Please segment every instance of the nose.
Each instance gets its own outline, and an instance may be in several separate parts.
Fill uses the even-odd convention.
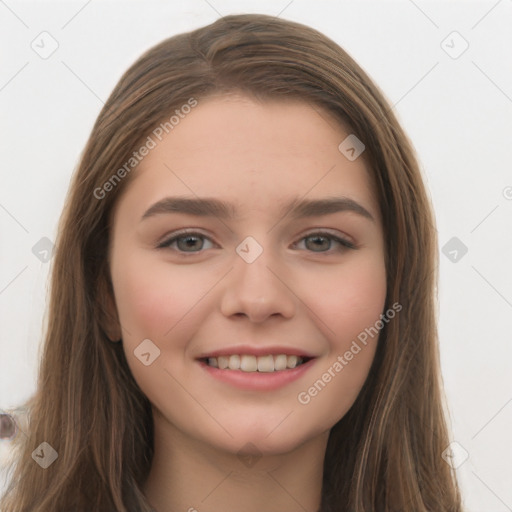
[[[286,273],[271,255],[271,250],[264,250],[256,260],[250,263],[235,254],[234,267],[228,276],[221,301],[221,311],[226,317],[237,316],[246,316],[251,322],[261,323],[272,317],[292,318],[295,313],[297,299],[289,285]]]

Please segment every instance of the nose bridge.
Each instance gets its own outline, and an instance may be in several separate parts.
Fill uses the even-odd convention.
[[[262,246],[257,247],[246,242],[245,244],[240,244],[237,249],[238,259],[235,259],[235,278],[242,288],[246,287],[257,295],[258,291],[263,292],[268,286],[273,287],[277,284],[273,282],[275,278],[269,270],[275,263],[275,259],[272,254],[272,250],[266,247],[264,250]]]
[[[278,314],[288,318],[293,316],[295,306],[292,293],[275,274],[277,269],[281,267],[277,253],[265,244],[260,244],[254,237],[250,236],[245,239],[237,246],[233,270],[222,301],[222,312],[227,316],[239,314],[244,314],[253,321],[262,321],[270,316]]]

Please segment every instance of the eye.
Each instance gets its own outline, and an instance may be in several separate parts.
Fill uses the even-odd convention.
[[[199,252],[203,249],[213,248],[211,240],[206,236],[196,232],[181,232],[180,234],[176,234],[172,237],[160,243],[156,248],[170,248],[181,252],[194,253]],[[206,240],[211,244],[210,247],[204,247]]]
[[[198,253],[205,249],[213,248],[214,245],[210,239],[204,235],[198,232],[183,232],[175,234],[171,237],[158,244],[157,248],[169,248],[182,253]],[[315,232],[309,234],[301,239],[295,246],[299,246],[301,242],[304,242],[305,248],[311,250],[311,252],[334,252],[331,250],[333,243],[338,245],[337,251],[343,251],[347,249],[357,249],[356,245],[345,239],[327,232]]]
[[[345,239],[326,232],[315,232],[309,234],[301,239],[298,243],[304,241],[306,249],[312,249],[312,252],[333,252],[330,251],[333,241],[338,245],[338,251],[344,251],[347,249],[356,249],[355,244]]]

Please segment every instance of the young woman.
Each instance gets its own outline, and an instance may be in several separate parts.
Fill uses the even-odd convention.
[[[262,15],[232,15],[200,29],[168,39],[146,52],[123,76],[98,117],[71,186],[60,226],[53,265],[49,318],[37,392],[26,405],[30,420],[23,435],[17,435],[18,451],[10,485],[0,505],[3,512],[267,511],[442,512],[462,510],[456,478],[442,456],[450,441],[446,425],[436,332],[435,287],[437,276],[437,244],[432,211],[412,148],[382,93],[356,63],[332,40],[304,25]]]

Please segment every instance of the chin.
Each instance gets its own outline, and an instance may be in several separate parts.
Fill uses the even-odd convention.
[[[279,427],[275,430],[275,425],[271,428],[261,429],[249,428],[229,429],[233,437],[227,440],[223,438],[224,444],[220,448],[239,455],[257,455],[255,456],[283,455],[291,452],[296,449],[309,440],[319,435],[303,431],[299,431],[296,425],[290,426],[278,433]],[[271,431],[274,427],[275,431]]]

